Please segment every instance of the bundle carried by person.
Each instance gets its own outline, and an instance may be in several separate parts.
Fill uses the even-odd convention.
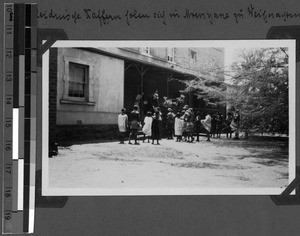
[[[202,118],[201,123],[205,129],[209,132],[211,131],[211,121],[212,119],[210,115],[208,113],[205,118],[206,119],[203,119]]]

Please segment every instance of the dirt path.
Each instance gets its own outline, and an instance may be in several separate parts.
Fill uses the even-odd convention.
[[[121,145],[116,142],[76,145],[68,147],[60,147],[58,156],[49,159],[49,186],[55,188],[113,188],[122,189],[139,188],[144,189],[159,188],[192,188],[285,188],[288,183],[288,153],[287,144],[283,142],[262,142],[249,140],[245,141],[241,140],[236,141],[223,139],[214,139],[211,143],[203,140],[199,142],[189,143],[182,142],[178,143],[173,140],[162,140],[159,146],[146,143],[139,145]]]

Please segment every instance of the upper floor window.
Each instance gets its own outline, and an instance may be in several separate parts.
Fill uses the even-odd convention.
[[[175,48],[167,48],[167,60],[170,62],[174,62],[175,56]]]
[[[145,47],[145,53],[150,55],[150,47]]]

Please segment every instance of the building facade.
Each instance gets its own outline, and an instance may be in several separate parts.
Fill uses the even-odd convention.
[[[154,47],[106,48],[102,48],[52,48],[50,52],[49,81],[50,79],[49,108],[49,116],[50,127],[56,130],[54,136],[57,136],[57,131],[60,127],[69,126],[100,125],[117,125],[117,116],[123,107],[130,111],[136,101],[137,95],[143,95],[144,100],[152,96],[156,90],[160,97],[159,101],[162,102],[164,97],[173,98],[179,97],[181,92],[185,86],[180,81],[201,76],[203,68],[211,67],[216,65],[220,68],[224,67],[224,48],[192,48]],[[202,101],[198,101],[193,94],[186,94],[185,99],[185,103],[195,108],[200,108],[206,104]]]

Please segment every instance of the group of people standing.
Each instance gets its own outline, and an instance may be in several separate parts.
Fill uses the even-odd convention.
[[[194,115],[194,113],[193,108],[189,108],[186,104],[181,112],[177,112],[174,122],[174,133],[176,138],[176,142],[185,141],[189,142],[193,142],[194,140],[194,133],[196,133],[197,137],[197,141],[199,141],[199,134],[201,131],[201,127],[206,133],[207,137],[207,141],[210,141],[211,123],[211,118],[210,113],[206,115],[205,119],[201,119],[199,114]]]
[[[128,117],[126,113],[126,109],[124,107],[121,111],[121,114],[119,114],[118,119],[118,123],[120,140],[120,144],[124,144],[124,141],[126,136],[127,130],[130,130],[129,136],[128,143],[131,144],[139,145],[137,137],[139,131],[142,127],[142,132],[144,133],[144,137],[148,138],[149,143],[151,138],[153,145],[155,140],[159,146],[159,141],[162,136],[162,113],[157,109],[153,115],[152,112],[148,111],[144,120],[143,124],[141,124],[140,119],[139,107],[135,104],[133,110],[130,114],[130,122],[128,121]],[[131,142],[134,141],[134,143]]]
[[[120,143],[123,144],[128,130],[129,130],[128,144],[132,144],[139,145],[137,136],[140,131],[144,136],[144,142],[147,137],[149,144],[151,139],[153,145],[155,141],[159,146],[159,141],[162,137],[163,123],[167,139],[173,139],[174,135],[176,138],[176,142],[184,141],[188,142],[192,142],[195,140],[194,135],[195,133],[198,141],[199,141],[199,134],[204,132],[206,133],[207,141],[210,141],[211,137],[215,137],[215,133],[219,138],[221,132],[227,132],[227,139],[229,134],[235,133],[234,139],[239,139],[240,116],[238,111],[231,113],[229,113],[225,120],[220,113],[212,117],[208,112],[203,120],[201,118],[199,112],[195,114],[193,108],[189,108],[188,105],[184,105],[182,109],[174,111],[170,108],[167,109],[167,113],[163,120],[162,113],[160,107],[153,106],[152,109],[146,112],[144,120],[141,123],[141,117],[138,104],[135,104],[130,114],[126,115],[126,108],[122,109],[118,117],[118,124],[120,135]]]

